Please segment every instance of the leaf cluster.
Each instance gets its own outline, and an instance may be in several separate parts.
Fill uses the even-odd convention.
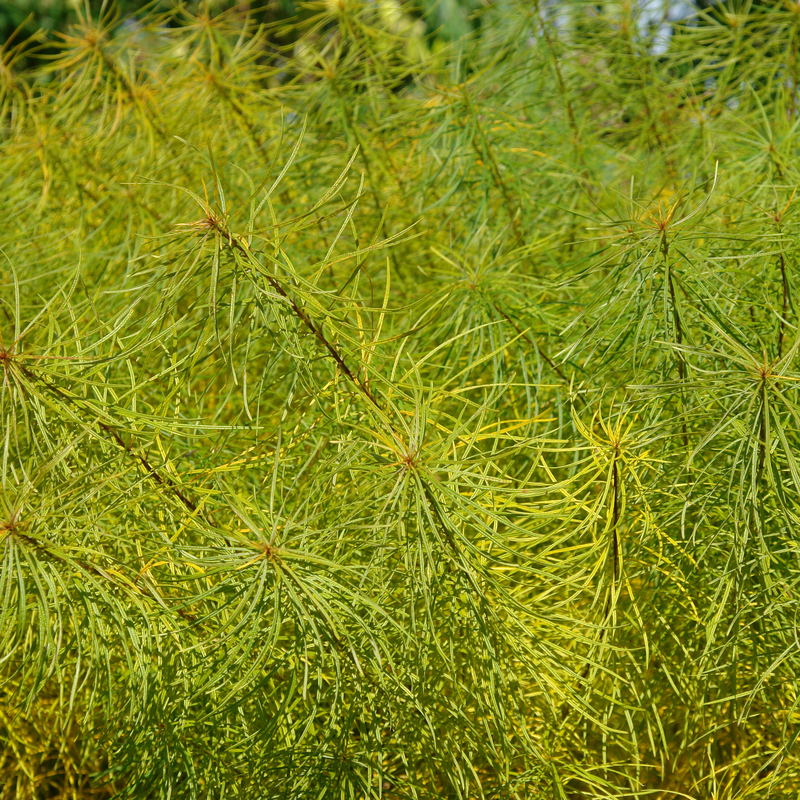
[[[24,45],[7,45],[0,55],[0,182],[0,797],[281,798],[795,797],[798,790],[798,525],[800,417],[797,306],[800,5],[720,2],[672,26],[668,51],[658,53],[633,4],[498,2],[480,12],[480,32],[445,47],[412,35],[416,10],[396,3],[312,2],[293,24],[293,47],[276,51],[267,30],[240,13],[182,10],[181,26],[167,27],[158,12],[122,29],[112,8],[82,16],[36,69],[23,68]]]

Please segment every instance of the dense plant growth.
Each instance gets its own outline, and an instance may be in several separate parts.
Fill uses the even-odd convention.
[[[797,307],[799,3],[722,3],[672,26],[668,48],[652,46],[663,25],[641,25],[634,5],[499,3],[481,10],[473,34],[445,47],[420,31],[418,11],[394,4],[340,0],[308,4],[282,50],[242,12],[148,17],[126,26],[110,7],[57,38],[58,54],[22,71],[23,43],[3,49],[0,223],[0,554],[0,795],[6,798],[394,798],[797,797],[798,669],[800,434]]]
[[[295,23],[314,14],[315,8],[289,0],[265,0],[259,3],[238,3],[234,0],[116,0],[115,7],[124,25],[135,26],[139,16],[147,17],[155,12],[170,12],[163,19],[163,25],[178,27],[200,12],[211,16],[235,9],[235,13],[247,17],[251,25],[265,25],[261,38],[261,46],[281,47],[301,33]],[[86,16],[101,15],[108,5],[107,0],[0,0],[0,41],[17,38],[38,38],[38,53],[55,51],[53,39]],[[479,16],[473,13],[481,6],[477,0],[423,0],[406,10],[423,24],[408,34],[412,38],[427,38],[429,43],[446,42],[472,33],[479,24]],[[399,7],[397,3],[384,3],[384,7],[391,12]],[[645,17],[649,20],[655,13],[660,19],[661,13],[656,10]],[[686,0],[678,0],[682,9]],[[179,9],[189,14],[178,13]]]

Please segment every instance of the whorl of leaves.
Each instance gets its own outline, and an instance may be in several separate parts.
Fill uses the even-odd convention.
[[[6,798],[395,798],[796,797],[800,787],[798,752],[800,420],[797,311],[800,4],[729,1],[675,25],[667,54],[655,56],[630,6],[499,2],[481,11],[476,34],[443,50],[427,46],[411,8],[343,0],[308,5],[291,50],[277,51],[242,11],[181,17],[178,26],[155,14],[128,25],[110,7],[58,39],[60,52],[29,73],[16,71],[27,44],[2,49],[0,213],[0,474],[0,794]]]

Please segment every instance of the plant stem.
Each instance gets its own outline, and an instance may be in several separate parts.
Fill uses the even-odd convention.
[[[198,509],[198,504],[187,495],[169,475],[163,475],[150,462],[145,455],[133,451],[111,424],[97,420],[96,424],[99,429],[127,454],[136,460],[145,471],[146,475],[158,485],[165,488],[171,492],[190,513],[195,514]],[[21,367],[21,371],[28,379],[41,385],[60,400],[85,412],[88,410],[80,399],[62,390],[55,384],[26,367]]]
[[[267,272],[263,266],[255,257],[251,249],[238,238],[232,236],[229,240],[231,246],[235,249],[264,275],[272,289],[288,302],[294,314],[314,336],[343,373],[361,392],[377,410],[382,411],[381,407],[371,390],[365,381],[349,367],[344,356],[337,348],[324,334],[322,329],[284,288],[276,277]]]

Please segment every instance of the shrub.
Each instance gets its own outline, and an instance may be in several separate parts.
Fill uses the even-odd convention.
[[[21,70],[24,43],[3,48],[0,342],[3,493],[0,507],[3,797],[272,798],[796,797],[798,790],[798,430],[796,281],[799,5],[728,2],[670,25],[640,25],[631,5],[499,3],[482,9],[472,33],[448,46],[425,37],[412,7],[346,0],[308,4],[280,50],[243,8],[214,15],[181,11],[178,26],[155,13],[127,25],[108,7],[58,39],[58,55]]]

